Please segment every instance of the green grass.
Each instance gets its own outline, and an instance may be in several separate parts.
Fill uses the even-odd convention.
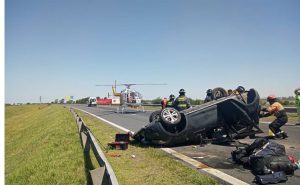
[[[130,145],[128,150],[108,150],[105,154],[112,167],[114,170],[120,185],[135,185],[139,184],[148,185],[178,185],[213,184],[218,184],[212,178],[198,173],[197,171],[187,167],[180,162],[174,159],[159,149],[150,147],[142,147],[136,144],[137,145]],[[119,132],[118,130],[104,123],[99,120],[79,111],[77,111],[83,119],[85,123],[91,130],[98,140],[103,151],[106,149],[107,143],[114,141],[115,133]],[[93,166],[97,166],[95,159],[92,159]],[[119,157],[111,157],[113,153],[121,156]],[[133,159],[132,155],[136,155]]]
[[[5,180],[6,184],[18,184],[22,185],[27,184],[36,185],[61,184],[86,184],[86,174],[83,151],[81,147],[76,125],[73,117],[67,108],[60,106],[50,105],[25,105],[23,106],[6,106],[5,111]]]

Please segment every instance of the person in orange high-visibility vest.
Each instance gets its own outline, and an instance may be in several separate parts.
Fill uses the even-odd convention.
[[[288,119],[287,114],[284,108],[277,100],[276,96],[275,95],[271,95],[267,97],[267,101],[269,102],[270,106],[267,108],[263,108],[262,111],[265,112],[265,113],[260,116],[262,117],[266,117],[272,115],[274,115],[276,118],[273,122],[269,124],[269,126],[270,130],[274,133],[276,138],[284,138],[288,137],[286,133],[280,129],[280,128],[288,122]]]

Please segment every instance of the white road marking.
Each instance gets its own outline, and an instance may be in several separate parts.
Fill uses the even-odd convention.
[[[170,148],[162,148],[160,149],[167,153],[195,167],[198,169],[202,170],[230,184],[235,185],[249,185],[249,184],[236,178],[229,175],[221,171],[208,166],[198,161],[187,156],[177,152],[174,150]],[[127,129],[114,123],[100,117],[81,109],[77,108],[74,109],[76,109],[86,113],[109,124],[117,128],[126,132],[131,132],[133,135],[134,133],[134,132]]]
[[[123,127],[116,124],[105,119],[95,115],[84,110],[77,108],[74,109],[76,109],[86,113],[92,116],[105,122],[117,128],[126,132],[130,132],[133,133],[133,132]],[[73,108],[75,107],[71,107]]]
[[[244,182],[221,171],[210,167],[196,160],[182,154],[177,152],[172,149],[168,148],[162,148],[160,149],[164,151],[167,153],[172,155],[177,158],[182,160],[191,165],[197,168],[219,178],[228,183],[234,185],[249,185],[249,184]]]

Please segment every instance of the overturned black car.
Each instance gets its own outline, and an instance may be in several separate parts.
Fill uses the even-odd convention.
[[[138,141],[145,144],[154,144],[168,146],[170,146],[196,143],[217,142],[227,142],[236,139],[255,136],[256,133],[262,133],[258,126],[260,109],[258,92],[254,89],[247,91],[243,88],[230,95],[225,94],[218,99],[181,111],[180,112],[173,108],[167,108],[152,113],[149,120],[149,124],[134,134],[133,138]]]

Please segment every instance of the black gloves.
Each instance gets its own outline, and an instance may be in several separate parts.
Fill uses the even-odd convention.
[[[267,108],[262,108],[261,111],[266,112],[267,112]]]
[[[263,118],[265,116],[264,113],[261,112],[259,115],[259,118]]]

